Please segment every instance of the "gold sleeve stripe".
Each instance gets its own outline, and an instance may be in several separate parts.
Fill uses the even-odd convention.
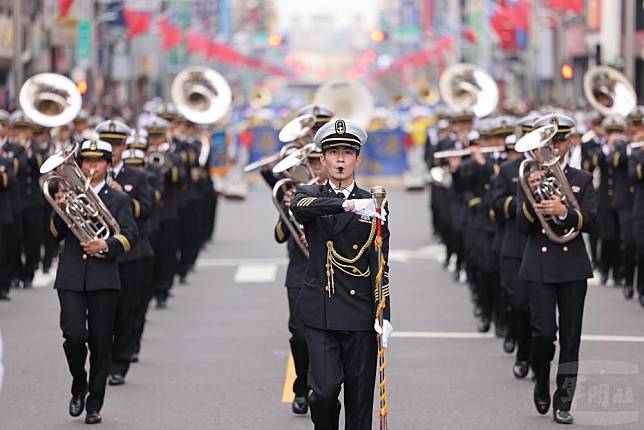
[[[115,234],[114,238],[119,241],[122,245],[124,249],[125,252],[127,252],[131,250],[130,244],[127,238],[124,236],[120,234],[116,235]]]
[[[155,194],[154,192],[155,198],[155,203],[159,203],[161,200],[161,192],[159,190],[155,190]]]
[[[19,160],[16,158],[14,158],[13,162],[14,176],[17,176],[19,171],[19,165],[20,167]]]
[[[503,207],[504,215],[506,219],[510,219],[510,215],[509,210],[510,204],[513,199],[513,196],[508,196],[505,201]]]
[[[276,230],[277,236],[280,241],[284,240],[285,236],[282,227],[282,223],[280,220],[276,226]]]
[[[597,154],[594,154],[592,158],[593,164],[596,168],[599,164],[599,159]]]
[[[180,157],[181,159],[184,163],[188,161],[188,156],[185,152],[181,152]]]
[[[178,182],[178,170],[176,166],[173,166],[171,170],[171,179],[172,183],[174,183]]]
[[[488,212],[488,217],[490,221],[495,222],[496,220],[496,214],[494,210],[490,208]]]
[[[479,197],[474,197],[468,201],[468,207],[471,208],[481,203],[482,199]]]
[[[137,199],[132,199],[133,209],[133,213],[135,218],[138,219],[140,216],[141,208],[140,204]]]
[[[637,178],[640,179],[642,179],[643,175],[642,170],[642,164],[640,163],[638,163],[636,167]]]
[[[310,205],[316,198],[312,197],[305,197],[298,201],[297,206],[298,207],[305,207]]]
[[[621,153],[618,152],[614,155],[613,160],[613,165],[616,169],[618,167],[620,158],[621,157]]]
[[[524,215],[526,218],[530,223],[534,223],[535,221],[535,220],[531,215],[528,210],[526,203],[524,202],[522,206],[522,208]]]
[[[2,175],[3,187],[6,188],[8,187],[8,179],[9,179],[7,174],[3,172]]]
[[[583,216],[581,212],[579,210],[575,209],[575,212],[577,212],[578,216],[577,230],[580,231],[581,231],[583,224]]]
[[[53,220],[50,220],[49,228],[54,238],[58,238],[59,237],[59,233],[56,228],[53,222]]]
[[[36,156],[37,164],[39,168],[43,163],[43,158],[41,154],[37,153]]]
[[[500,166],[498,164],[494,164],[493,167],[493,169],[494,175],[498,175],[500,171]]]

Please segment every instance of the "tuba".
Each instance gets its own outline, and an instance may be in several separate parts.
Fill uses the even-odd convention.
[[[283,222],[288,228],[304,255],[308,258],[309,254],[308,247],[301,239],[304,235],[303,228],[294,217],[290,209],[285,210],[279,200],[279,196],[295,190],[298,185],[303,184],[309,185],[317,182],[318,178],[314,173],[309,164],[308,157],[316,148],[315,143],[310,143],[301,148],[294,151],[285,157],[277,164],[273,167],[273,173],[280,174],[284,174],[286,178],[281,179],[275,183],[272,192],[272,196],[273,202]]]
[[[78,143],[71,148],[55,154],[49,157],[40,168],[42,189],[45,198],[79,241],[87,241],[97,239],[105,240],[109,237],[120,233],[119,225],[103,202],[90,186],[90,178],[86,178],[75,160],[75,155],[78,149]],[[54,187],[64,194],[65,200],[62,205],[57,204],[50,191]]]
[[[515,151],[530,154],[531,158],[523,160],[519,168],[519,181],[528,201],[533,205],[547,199],[558,196],[564,204],[571,206],[575,210],[580,210],[580,206],[576,199],[568,181],[559,163],[560,157],[557,150],[550,142],[558,130],[558,124],[555,117],[552,123],[541,127],[523,136],[517,143],[515,147]],[[537,213],[538,218],[548,238],[554,242],[561,244],[569,242],[580,234],[580,230],[573,228],[562,234],[557,233],[551,225],[550,222],[560,226],[561,222],[556,216],[547,216]],[[528,182],[529,174],[536,170],[544,170],[545,174],[541,178],[537,189],[533,192],[530,188]]]
[[[625,117],[637,106],[637,96],[632,86],[626,77],[614,68],[607,66],[596,66],[589,69],[584,75],[583,83],[585,96],[590,104],[604,116],[619,115]]]
[[[319,105],[328,107],[337,117],[353,121],[364,127],[366,127],[371,119],[374,107],[374,100],[372,95],[365,85],[357,81],[341,80],[333,80],[325,82],[316,92],[313,103]]]
[[[56,127],[68,124],[78,115],[81,110],[82,98],[75,83],[63,75],[52,73],[41,73],[31,77],[22,85],[19,95],[19,103],[25,114],[35,123],[45,127]]]
[[[439,79],[439,88],[440,94],[443,99],[453,110],[460,111],[468,109],[472,111],[476,117],[481,118],[487,116],[495,110],[499,101],[499,92],[498,87],[494,79],[484,70],[476,65],[465,63],[460,63],[451,66],[444,70]]]
[[[188,120],[197,124],[213,124],[225,117],[232,102],[232,94],[230,86],[223,76],[210,68],[199,66],[193,66],[185,69],[178,73],[172,83],[171,90],[172,99],[178,111]]]

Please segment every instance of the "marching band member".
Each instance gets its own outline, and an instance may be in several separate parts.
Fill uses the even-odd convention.
[[[550,364],[554,356],[558,326],[560,351],[558,371],[556,381],[557,389],[552,399],[554,420],[558,423],[569,424],[574,422],[570,410],[576,387],[580,343],[587,279],[594,276],[581,234],[566,244],[555,243],[548,238],[537,219],[536,213],[559,218],[561,226],[548,222],[558,234],[573,228],[583,232],[590,232],[595,228],[597,217],[597,204],[591,174],[568,166],[568,135],[575,124],[570,117],[561,114],[545,115],[534,123],[534,129],[551,123],[554,117],[558,124],[558,131],[551,142],[559,151],[561,167],[580,206],[579,210],[564,203],[557,197],[532,205],[527,200],[522,188],[518,189],[517,206],[517,226],[528,237],[518,276],[525,280],[528,285],[532,332],[532,366],[536,379],[533,396],[536,409],[541,414],[547,413],[551,402],[549,382]],[[539,185],[543,170],[531,172],[528,180],[529,188],[534,191]],[[559,313],[558,325],[556,318],[557,309]]]
[[[60,307],[60,326],[65,340],[63,345],[73,381],[71,390],[72,398],[69,405],[69,414],[75,417],[80,415],[85,407],[87,411],[85,422],[89,424],[99,423],[102,419],[100,412],[103,404],[106,382],[110,369],[112,335],[121,286],[117,258],[136,246],[138,233],[132,210],[131,200],[126,194],[107,185],[107,170],[111,163],[112,147],[108,142],[100,141],[83,141],[79,155],[81,168],[85,176],[90,177],[90,186],[107,207],[119,225],[120,233],[105,240],[97,239],[81,243],[57,214],[53,216],[49,226],[51,234],[60,241],[65,240],[58,267],[54,287],[58,292]],[[62,193],[56,193],[56,204],[65,207],[65,198]],[[88,344],[90,356],[89,383],[85,367]]]
[[[114,339],[112,349],[112,361],[109,385],[122,385],[125,381],[125,377],[129,369],[130,357],[134,352],[136,340],[134,335],[135,317],[135,308],[144,292],[144,259],[152,252],[146,235],[147,231],[146,225],[152,206],[152,195],[145,173],[125,164],[122,155],[125,148],[125,142],[131,131],[127,125],[119,121],[113,120],[108,120],[101,123],[95,128],[100,140],[110,143],[112,147],[112,166],[107,182],[109,186],[127,194],[131,200],[132,212],[137,224],[138,235],[136,244],[129,252],[118,257],[119,269],[119,277],[121,286],[114,328]]]
[[[322,126],[313,139],[323,151],[321,160],[329,179],[325,186],[316,185],[300,187],[291,207],[296,219],[303,224],[310,253],[297,305],[297,312],[303,324],[309,355],[308,383],[310,388],[309,401],[312,419],[316,430],[338,429],[341,406],[338,397],[343,384],[345,396],[345,428],[349,430],[371,430],[374,388],[378,345],[373,331],[377,300],[374,299],[375,277],[380,268],[372,244],[375,232],[375,217],[380,217],[369,192],[361,189],[355,184],[355,169],[360,163],[360,149],[367,139],[365,129],[351,122],[339,119]],[[388,224],[383,224],[384,275],[385,319],[382,346],[386,348],[392,329],[390,319],[388,267],[389,233]],[[383,223],[386,219],[386,209],[382,216]]]
[[[630,159],[629,172],[634,184],[635,190],[632,216],[633,218],[633,236],[636,248],[637,262],[637,284],[633,286],[637,289],[640,305],[644,307],[644,239],[644,198],[644,147],[630,149]],[[644,140],[644,106],[639,106],[627,116],[628,128],[628,132],[631,142],[640,142]]]
[[[13,197],[16,185],[13,167],[13,160],[9,158],[2,147],[0,147],[0,301],[5,301],[9,300],[9,293],[11,286],[11,271],[12,257],[11,230],[14,224]]]

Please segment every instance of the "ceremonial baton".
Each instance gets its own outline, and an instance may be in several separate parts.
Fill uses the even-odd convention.
[[[376,318],[383,334],[384,332],[383,322],[384,318],[383,311],[386,305],[386,301],[383,295],[383,289],[382,280],[384,273],[384,267],[385,263],[382,248],[382,222],[380,218],[376,218],[376,238],[374,243],[378,261],[378,272],[375,279],[377,292],[376,302],[377,300]],[[380,426],[380,430],[389,430],[387,420],[388,412],[385,370],[387,366],[387,362],[385,356],[385,350],[382,346],[381,335],[377,333],[378,351],[378,369],[379,381],[378,385],[379,395],[379,407],[378,411]],[[381,215],[386,197],[386,192],[383,186],[373,186],[371,189],[371,195],[374,202],[377,213]]]

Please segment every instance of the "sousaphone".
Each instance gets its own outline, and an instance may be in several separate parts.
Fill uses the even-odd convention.
[[[444,101],[455,111],[471,110],[477,118],[482,118],[493,112],[497,107],[499,100],[499,90],[494,78],[484,70],[476,65],[465,63],[460,63],[451,66],[444,70],[439,79],[439,88],[440,94]]]
[[[57,127],[70,123],[79,113],[81,109],[82,99],[81,95],[73,81],[63,75],[52,73],[42,73],[33,76],[26,81],[20,89],[19,98],[20,105],[25,114],[35,123],[45,127]]]
[[[604,116],[619,115],[623,117],[627,116],[637,105],[637,96],[632,86],[626,77],[614,68],[607,66],[596,66],[589,69],[584,75],[584,93],[589,103]]]
[[[371,119],[374,107],[374,99],[367,87],[358,81],[340,80],[331,80],[326,82],[316,91],[313,102],[315,105],[326,106],[334,113],[336,117],[352,121],[364,127],[366,127]]]

